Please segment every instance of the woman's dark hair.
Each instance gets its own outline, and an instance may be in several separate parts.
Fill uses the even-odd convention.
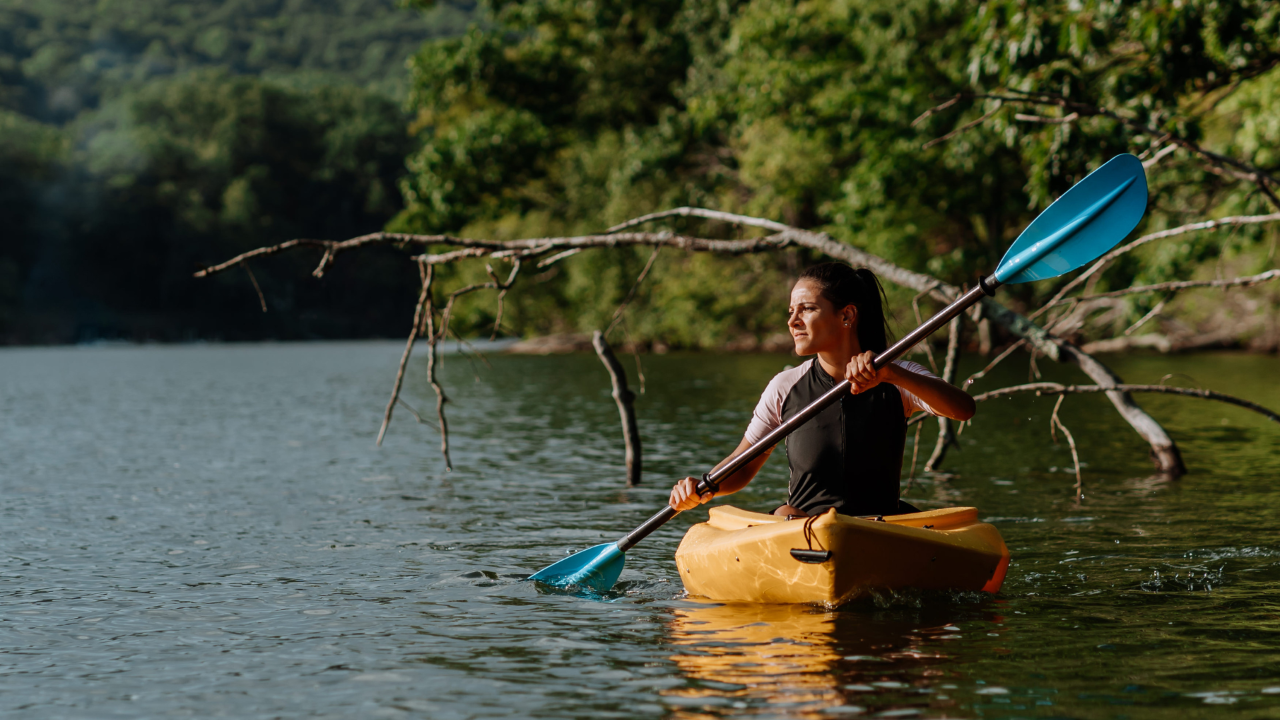
[[[831,302],[837,312],[850,304],[857,309],[857,329],[859,345],[863,351],[883,352],[888,347],[888,339],[891,335],[884,311],[884,290],[875,274],[867,268],[854,268],[843,263],[830,262],[809,267],[800,275],[800,279],[809,279],[819,286],[821,296]]]

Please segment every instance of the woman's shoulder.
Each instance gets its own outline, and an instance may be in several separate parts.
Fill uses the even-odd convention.
[[[785,368],[774,376],[771,380],[768,386],[771,389],[776,389],[783,386],[789,387],[795,385],[810,369],[815,359],[811,358],[802,362],[795,366]]]

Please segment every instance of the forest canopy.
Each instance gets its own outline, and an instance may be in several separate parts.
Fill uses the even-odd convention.
[[[1275,197],[1180,146],[1172,135],[1273,174],[1280,164],[1280,5],[1260,0],[1201,2],[957,2],[929,0],[583,3],[544,0],[490,3],[486,22],[457,37],[428,42],[412,61],[414,128],[423,145],[410,157],[403,210],[394,229],[512,238],[596,230],[665,206],[696,205],[772,218],[825,232],[902,264],[963,284],[995,265],[1003,250],[1034,215],[1094,167],[1120,151],[1158,158],[1149,171],[1154,201],[1142,231],[1225,215],[1276,212]],[[708,346],[778,327],[790,267],[766,257],[724,261],[670,254],[658,262],[632,312],[632,338]],[[642,252],[620,261],[586,255],[571,260],[509,316],[518,328],[600,328],[644,262]],[[1272,265],[1276,231],[1254,226],[1223,235],[1205,234],[1133,254],[1107,271],[1100,290],[1230,269],[1253,272]],[[1159,301],[1148,296],[1127,300],[1129,311],[1112,315],[1121,328]],[[1022,287],[1014,302],[1028,303],[1054,287]],[[1252,326],[1260,342],[1276,346],[1276,327]],[[473,306],[477,324],[489,320],[479,298]]]

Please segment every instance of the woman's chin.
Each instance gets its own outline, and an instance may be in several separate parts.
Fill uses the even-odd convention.
[[[794,350],[796,355],[801,356],[812,354],[813,352],[810,348],[811,343],[807,337],[803,338],[793,338],[794,344]]]

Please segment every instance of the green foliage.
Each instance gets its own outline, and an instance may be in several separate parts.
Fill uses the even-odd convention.
[[[191,278],[192,271],[246,249],[296,236],[335,238],[376,230],[402,207],[397,182],[412,147],[401,102],[407,58],[424,38],[459,33],[472,14],[468,4],[442,4],[424,13],[386,0],[196,0],[192,2],[31,0],[0,0],[0,206],[6,217],[5,243],[0,244],[0,341],[55,342],[104,336],[175,338],[402,334],[415,273],[377,253],[364,265],[336,268],[323,283],[305,281],[314,257],[258,261],[256,273],[273,313],[262,316],[252,284],[243,271],[201,282]]]
[[[403,87],[403,62],[425,38],[459,34],[469,20],[469,9],[443,4],[428,13],[398,9],[392,0],[101,0],[90,3],[73,0],[0,0],[0,81],[5,87],[0,103],[44,120],[63,121],[154,78],[170,76],[206,66],[225,67],[236,73],[266,76],[295,86],[355,82],[393,95]]]
[[[1168,131],[1271,171],[1276,170],[1276,64],[1280,57],[1280,6],[1261,0],[1138,3],[911,0],[595,3],[532,0],[489,3],[485,22],[458,38],[430,42],[412,59],[414,130],[423,142],[402,185],[406,206],[395,228],[515,236],[599,230],[624,218],[685,202],[769,217],[828,232],[905,265],[963,283],[990,269],[1032,217],[1087,172],[1117,152],[1153,153]],[[742,332],[764,332],[778,323],[762,322],[784,305],[790,269],[780,259],[692,259],[668,253],[633,306],[633,334],[694,345],[715,344]],[[1183,151],[1155,166],[1149,229],[1230,213],[1267,210],[1253,186],[1208,170],[1194,156]],[[559,275],[543,279],[523,302],[556,312],[559,325],[586,330],[602,326],[633,280],[636,256],[594,261],[586,254],[565,262]],[[1114,267],[1106,282],[1155,281],[1188,272],[1222,250],[1209,235],[1159,247]],[[1132,123],[1093,113],[1060,123],[1067,110],[982,96],[1028,97],[1039,92],[1118,113]],[[1031,286],[1014,299],[1029,302],[1053,288]],[[924,112],[957,95],[959,100],[915,122]],[[1265,230],[1240,233],[1256,242]]]

